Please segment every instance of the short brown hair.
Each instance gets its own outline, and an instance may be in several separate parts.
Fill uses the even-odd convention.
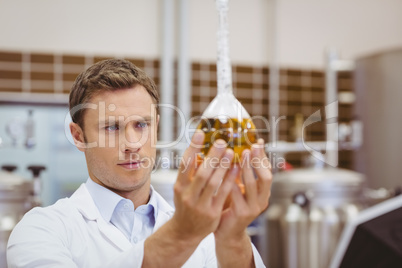
[[[83,123],[84,109],[73,109],[89,101],[91,97],[98,93],[108,91],[131,88],[137,85],[140,85],[144,87],[152,98],[155,104],[159,105],[159,95],[154,81],[142,70],[129,61],[121,59],[109,59],[107,60],[100,61],[91,66],[80,74],[78,76],[72,86],[69,98],[69,107],[72,121],[83,127]],[[159,114],[158,105],[157,108],[157,113]]]

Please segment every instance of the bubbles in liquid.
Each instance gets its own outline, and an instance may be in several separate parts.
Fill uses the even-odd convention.
[[[233,149],[235,155],[233,163],[237,163],[240,162],[241,156],[244,149],[250,149],[252,144],[256,143],[258,138],[256,128],[254,124],[250,118],[245,118],[240,121],[235,118],[203,118],[197,128],[201,130],[205,133],[204,146],[201,150],[203,156],[207,155],[210,149],[213,145],[216,140],[221,139],[226,141],[229,148]]]

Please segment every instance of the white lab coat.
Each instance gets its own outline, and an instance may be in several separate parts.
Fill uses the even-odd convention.
[[[113,225],[103,219],[85,185],[83,183],[76,192],[69,198],[61,199],[53,205],[45,208],[35,208],[28,212],[14,229],[9,240],[7,254],[8,267],[77,267],[81,268],[88,267],[141,267],[144,253],[144,240],[134,245]],[[198,267],[217,267],[216,261],[214,236],[211,234],[202,241],[183,267],[193,268]],[[174,210],[155,190],[154,192],[157,196],[158,208],[154,230],[158,229],[162,225],[172,217]],[[257,251],[253,246],[254,256],[257,267],[265,267]]]

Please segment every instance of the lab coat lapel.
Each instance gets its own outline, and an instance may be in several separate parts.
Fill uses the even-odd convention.
[[[153,230],[154,232],[165,223],[172,217],[174,213],[174,209],[165,201],[161,195],[154,190],[154,194],[157,196],[158,204],[157,214],[156,216],[155,225]]]
[[[96,222],[100,232],[112,243],[123,251],[128,249],[132,247],[131,243],[128,240],[114,225],[109,222],[106,222],[101,215],[92,198],[84,184],[83,183],[71,197],[70,199],[76,207],[81,214],[89,221],[94,221]]]
[[[114,225],[109,222],[107,222],[101,217],[97,219],[97,223],[100,231],[108,240],[124,251],[127,250],[132,247],[132,246],[129,240],[125,237],[121,231],[117,229]]]

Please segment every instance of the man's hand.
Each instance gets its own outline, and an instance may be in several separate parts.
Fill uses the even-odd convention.
[[[264,151],[264,142],[261,138],[257,144],[253,145],[251,150],[244,150],[241,163],[242,168],[241,172],[245,189],[244,195],[236,184],[232,186],[230,207],[223,212],[219,225],[215,233],[217,257],[221,267],[252,267],[253,263],[251,246],[246,231],[247,226],[267,208],[271,189],[272,180],[271,167],[268,159]]]
[[[217,229],[220,221],[224,203],[231,191],[233,187],[235,179],[239,174],[239,169],[230,165],[235,154],[231,149],[227,149],[227,144],[222,140],[217,140],[201,164],[197,165],[197,156],[203,143],[204,135],[202,132],[196,132],[193,137],[192,144],[185,153],[179,172],[178,178],[174,188],[175,205],[176,211],[172,219],[181,235],[185,239],[194,239],[200,241],[209,234]]]
[[[239,174],[239,168],[234,168],[231,164],[234,154],[233,150],[227,148],[227,144],[221,140],[217,140],[200,166],[197,163],[197,157],[204,140],[204,133],[198,130],[194,135],[190,146],[185,152],[180,166],[177,180],[174,187],[175,212],[172,218],[145,241],[143,267],[179,267],[183,265],[195,250],[200,242],[208,235],[216,230],[220,222],[224,203],[233,188],[236,178]]]

